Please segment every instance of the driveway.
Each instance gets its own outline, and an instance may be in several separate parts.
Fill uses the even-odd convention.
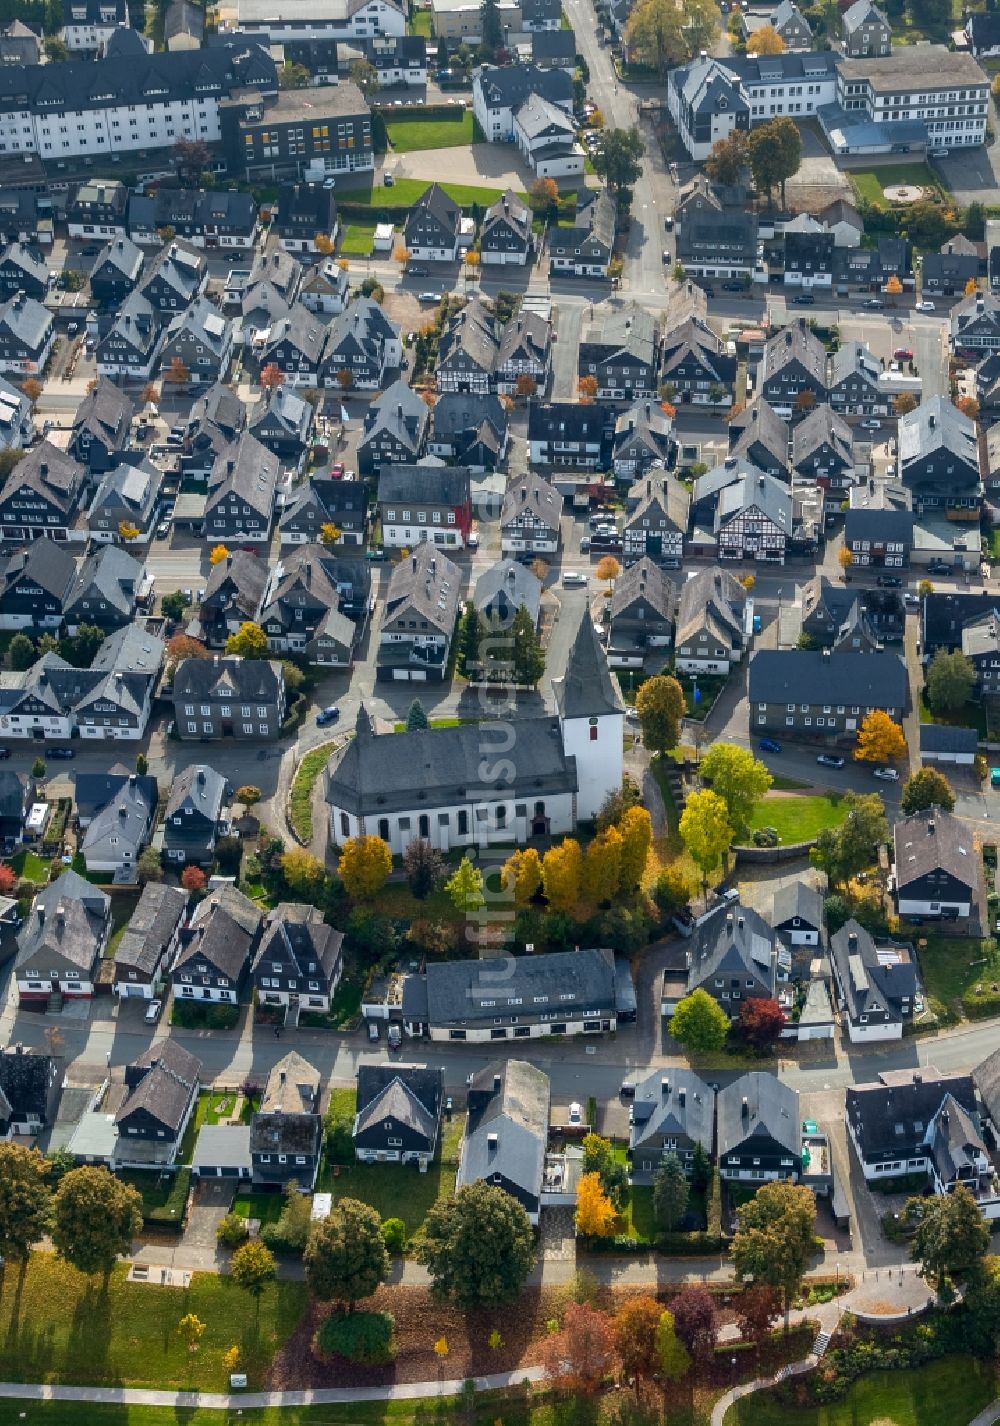
[[[953,151],[947,158],[928,161],[932,169],[936,171],[961,205],[976,201],[989,204],[995,201],[997,189],[1000,185],[1000,151],[995,143],[992,147],[982,146]],[[994,127],[997,122],[995,108],[992,116]]]
[[[193,1188],[188,1211],[188,1217],[182,1240],[184,1247],[214,1253],[217,1246],[217,1229],[230,1210],[236,1189],[235,1182],[224,1180],[207,1180],[198,1182]]]

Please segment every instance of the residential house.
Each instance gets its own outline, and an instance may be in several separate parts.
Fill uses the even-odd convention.
[[[26,816],[34,799],[34,783],[25,775],[3,768],[0,772],[0,841],[6,849],[11,849],[22,841]]]
[[[344,546],[361,546],[367,530],[369,502],[367,487],[363,481],[345,481],[318,470],[294,490],[280,517],[279,524],[281,545],[319,542],[324,524],[332,524],[341,531],[340,544]]]
[[[689,495],[682,484],[666,475],[655,477],[651,471],[634,483],[629,494],[629,504],[634,506],[625,518],[623,548],[626,563],[646,557],[679,567],[688,520]]]
[[[358,444],[358,464],[361,475],[377,475],[388,465],[418,462],[423,454],[430,418],[428,406],[417,392],[413,391],[404,380],[400,379],[369,404],[364,416],[363,433]]]
[[[85,557],[78,569],[64,605],[64,620],[69,633],[74,635],[82,624],[94,625],[107,632],[123,628],[130,623],[135,613],[137,597],[143,580],[143,565],[121,546],[102,544]]]
[[[798,1092],[770,1073],[748,1072],[721,1089],[716,1094],[717,1122],[717,1148],[720,1176],[728,1182],[757,1182],[787,1179],[795,1182],[802,1170],[802,1131]]]
[[[1000,621],[995,612],[990,611],[966,622],[961,631],[961,650],[973,667],[976,676],[975,693],[982,698],[987,698],[995,694],[1000,687]]]
[[[187,893],[180,888],[149,881],[144,887],[116,950],[114,962],[114,990],[120,999],[135,998],[150,999],[162,989],[178,946],[188,903]]]
[[[364,1163],[415,1163],[424,1168],[430,1165],[437,1148],[444,1097],[444,1075],[443,1068],[389,1063],[359,1065],[357,1072],[357,1110],[352,1133],[357,1161]]]
[[[976,423],[956,408],[947,396],[934,396],[899,418],[897,434],[898,460],[897,469],[899,482],[911,492],[916,513],[931,511],[945,513],[949,519],[978,521],[983,492],[983,475]]]
[[[975,250],[968,252],[960,250],[955,239],[945,244],[940,253],[924,253],[921,270],[922,292],[927,299],[946,294],[965,295],[968,282],[975,284],[981,273],[985,277],[985,262]]]
[[[62,1086],[62,1061],[57,1057],[35,1051],[18,1042],[0,1048],[0,1137],[8,1139],[18,1135],[36,1135],[54,1123]]]
[[[351,667],[357,644],[366,625],[372,604],[370,567],[361,559],[349,559],[320,545],[299,546],[277,564],[268,583],[260,617],[271,651],[303,655],[313,664]]]
[[[960,299],[950,311],[952,348],[988,352],[1000,349],[1000,296],[992,292],[976,292]]]
[[[576,121],[561,108],[537,94],[532,94],[515,112],[513,126],[513,139],[527,164],[538,177],[549,177],[554,179],[583,178],[585,157],[583,149],[576,141]],[[564,73],[560,69],[549,73]]]
[[[608,409],[599,403],[547,402],[532,399],[529,404],[527,434],[530,465],[535,466],[551,466],[582,470],[604,469],[607,446]]]
[[[403,229],[404,245],[414,261],[454,261],[458,260],[461,231],[461,208],[434,182],[410,208]]]
[[[674,626],[675,590],[672,581],[652,559],[644,557],[626,566],[615,581],[609,608],[610,627],[607,646],[609,666],[616,668],[644,668],[647,657],[668,646],[673,642]]]
[[[468,1091],[468,1117],[456,1180],[457,1189],[482,1180],[502,1188],[522,1206],[533,1226],[539,1223],[550,1111],[550,1084],[548,1075],[522,1059],[496,1060],[474,1074]]]
[[[501,328],[492,310],[475,298],[452,316],[440,338],[436,371],[438,389],[442,392],[455,392],[485,395],[493,388]]]
[[[803,291],[813,292],[817,289],[829,291],[833,287],[836,249],[834,235],[829,231],[813,232],[798,232],[785,230],[784,237],[784,259],[783,282],[786,287],[793,287]]]
[[[252,965],[252,978],[259,1003],[266,1006],[283,1006],[323,1014],[329,1011],[343,971],[343,933],[326,924],[321,911],[313,906],[283,902],[267,914],[264,932]]]
[[[852,58],[882,57],[890,55],[892,38],[891,26],[883,13],[871,0],[855,0],[841,16],[842,36],[845,53]]]
[[[111,381],[102,377],[81,402],[74,417],[71,435],[67,448],[69,454],[87,468],[91,474],[102,474],[119,465],[131,445],[132,423],[135,413],[135,406],[131,398]]]
[[[32,444],[35,436],[32,403],[22,390],[0,377],[0,450],[23,450]]]
[[[535,31],[531,37],[531,55],[532,63],[541,68],[556,67],[572,71],[576,63],[577,43],[576,36],[572,29]]]
[[[540,556],[551,559],[558,553],[561,537],[562,496],[556,488],[536,473],[530,471],[521,478],[511,481],[506,490],[500,516],[501,550],[503,554],[517,557]]]
[[[134,289],[116,310],[97,341],[95,356],[98,371],[101,376],[139,382],[149,381],[154,373],[165,336],[165,331],[158,312],[140,289]]]
[[[42,49],[40,37],[21,20],[15,19],[0,26],[0,65],[34,65],[41,63]]]
[[[713,1153],[716,1092],[691,1070],[672,1068],[650,1074],[636,1084],[631,1107],[628,1150],[631,1163],[630,1177],[633,1184],[651,1184],[666,1158],[675,1155],[687,1174],[691,1173],[696,1151],[700,1148],[706,1160],[710,1161]]]
[[[248,432],[244,433],[217,457],[209,476],[204,522],[204,538],[213,543],[234,543],[248,545],[266,545],[270,537],[279,467],[278,458]]]
[[[887,945],[877,947],[870,933],[852,918],[830,938],[830,957],[837,994],[849,1040],[853,1043],[901,1039],[905,1025],[911,1023],[919,988],[918,975],[912,947]]]
[[[330,324],[324,354],[325,384],[344,386],[340,373],[349,371],[352,379],[345,389],[377,390],[384,385],[387,372],[402,365],[402,348],[400,330],[385,314],[381,306],[371,298],[358,297]]]
[[[210,659],[187,658],[179,664],[174,675],[173,699],[176,728],[181,739],[233,737],[239,739],[276,739],[285,715],[285,684],[280,662],[215,656]]]
[[[664,411],[659,403],[640,399],[617,416],[612,451],[613,468],[617,477],[641,477],[652,467],[665,468],[673,464],[676,453],[673,418]]]
[[[243,549],[228,554],[210,568],[204,591],[200,598],[197,613],[198,633],[209,647],[222,649],[244,622],[259,622],[269,578],[267,562]]]
[[[327,368],[326,355],[330,330],[320,315],[297,302],[253,338],[251,342],[261,370],[274,366],[289,385],[316,388],[323,384]]]
[[[761,361],[759,391],[779,415],[788,417],[797,409],[803,409],[799,400],[801,393],[810,392],[813,403],[826,401],[826,350],[822,343],[806,324],[804,318],[777,332],[766,344]]]
[[[82,52],[96,54],[104,48],[118,27],[129,27],[130,21],[125,0],[63,0],[63,22],[61,36],[70,52]]]
[[[747,592],[734,576],[718,567],[697,570],[681,585],[674,640],[676,667],[681,673],[727,675],[741,659],[749,638],[748,601]]]
[[[904,627],[905,611],[895,592],[875,589],[854,589],[840,585],[821,576],[804,586],[802,598],[802,633],[813,647],[851,649],[869,652],[882,649],[887,641],[901,641]]]
[[[230,1003],[235,1004],[240,1000],[251,958],[257,944],[263,922],[263,914],[255,904],[229,883],[211,891],[193,910],[186,936],[170,972],[175,999]]]
[[[135,881],[137,864],[141,853],[150,840],[157,810],[157,784],[154,778],[134,775],[127,778],[103,807],[95,811],[78,846],[89,873],[113,873],[116,882],[126,884]]]
[[[55,328],[52,313],[40,303],[19,291],[7,299],[0,307],[0,372],[33,375],[44,370],[55,340]]]
[[[18,240],[25,242],[36,242],[48,248],[53,243],[53,228],[51,195],[8,186],[0,188],[0,240],[6,242]]]
[[[910,494],[905,488],[888,481],[877,483],[871,479],[866,483],[853,486],[849,494],[850,506],[845,517],[844,543],[854,556],[854,561],[860,568],[874,565],[900,569],[908,564],[913,545],[913,516],[910,507]]]
[[[786,423],[766,399],[759,397],[729,422],[730,455],[748,460],[752,465],[768,474],[790,480],[789,447],[789,432]]]
[[[897,818],[893,827],[897,908],[901,917],[926,917],[950,921],[970,918],[977,899],[978,879],[974,840],[966,822],[938,806]]]
[[[737,904],[720,908],[698,928],[694,947],[690,955],[685,994],[701,989],[714,998],[732,1021],[738,1020],[744,1002],[754,999],[776,999],[789,976],[790,956],[780,944],[773,928],[753,908]],[[679,1002],[665,995],[663,1003],[664,1013],[671,1015]]]
[[[162,319],[185,309],[205,290],[208,280],[208,260],[188,244],[174,239],[156,253],[146,271],[139,289]]]
[[[425,463],[381,465],[377,496],[382,527],[383,544],[386,548],[409,549],[423,542],[457,548],[465,548],[471,529],[472,515],[470,474],[467,468],[446,466],[430,457]]]
[[[758,18],[747,13],[742,16],[743,30],[748,41],[761,25],[768,25],[781,37],[787,52],[802,51],[810,51],[814,49],[812,33],[809,24],[792,0],[782,0],[769,16],[761,18],[759,23],[753,23]]]
[[[93,994],[95,975],[110,932],[110,898],[106,893],[68,868],[38,893],[17,935],[18,948],[13,974],[17,988],[19,1005],[60,1007],[65,998],[90,998]]]
[[[301,469],[308,451],[315,418],[315,410],[312,404],[296,394],[291,388],[283,385],[262,393],[260,401],[249,415],[248,424],[251,435],[281,460]]]
[[[502,462],[507,452],[509,428],[508,415],[497,395],[480,396],[462,393],[446,393],[439,397],[432,410],[426,448],[430,455],[449,459],[453,464],[465,466],[475,473],[495,470]]]
[[[817,220],[834,233],[836,246],[842,248],[858,248],[864,233],[864,222],[853,203],[845,199],[837,199],[818,211],[816,215]]]
[[[846,1128],[866,1182],[879,1184],[891,1179],[908,1180],[911,1175],[926,1174],[934,1193],[950,1193],[961,1184],[978,1200],[993,1200],[994,1217],[998,1209],[989,1152],[983,1140],[974,1078],[969,1075],[940,1076],[932,1067],[925,1070],[906,1069],[879,1073],[877,1082],[846,1088]]]
[[[260,1107],[251,1120],[250,1151],[254,1185],[285,1188],[294,1181],[304,1193],[314,1188],[319,1169],[323,1140],[323,1127],[319,1111],[321,1079],[319,1072],[300,1055],[293,1050],[276,1063],[268,1074]]]
[[[717,555],[720,560],[745,560],[782,565],[800,520],[796,502],[784,482],[761,472],[756,474],[742,473],[718,492],[713,525]]]
[[[399,681],[422,682],[443,680],[448,664],[448,656],[458,617],[461,582],[460,570],[434,545],[425,542],[418,544],[411,555],[392,568],[385,596],[385,604],[379,632],[379,646],[376,663],[377,676]]]
[[[845,342],[831,357],[828,397],[830,407],[840,415],[883,416],[888,414],[892,403],[890,394],[881,388],[882,365],[862,342]]]
[[[228,826],[225,811],[230,790],[225,778],[207,764],[189,764],[178,771],[169,790],[163,818],[163,856],[168,865],[196,865],[209,868],[214,860],[216,841]]]
[[[107,239],[126,236],[126,212],[129,192],[123,183],[98,179],[87,181],[77,187],[66,209],[69,237],[91,241],[96,237]]]
[[[709,278],[751,278],[758,266],[758,245],[757,218],[744,190],[715,189],[706,177],[698,175],[681,190],[675,215],[676,259],[690,276]]]
[[[794,426],[791,436],[791,460],[793,475],[806,482],[815,483],[824,493],[827,509],[839,510],[845,497],[854,483],[855,467],[852,428],[825,402],[814,407]]]
[[[180,460],[181,469],[186,475],[207,476],[224,449],[237,440],[246,427],[247,414],[245,406],[236,393],[226,386],[217,384],[203,395],[197,396],[189,412]]]
[[[556,276],[606,278],[613,253],[616,230],[616,213],[614,199],[602,188],[595,195],[592,191],[580,192],[575,224],[571,227],[558,227],[550,230],[548,238],[550,273]]]
[[[167,327],[160,357],[160,366],[164,380],[188,389],[224,381],[231,363],[234,333],[233,325],[207,297],[199,296],[187,308],[172,319]]]
[[[969,767],[974,765],[978,749],[978,731],[974,728],[940,724],[920,724],[920,756],[923,765],[959,765]]]
[[[277,208],[272,217],[271,232],[278,237],[283,248],[290,253],[313,255],[317,251],[316,239],[319,234],[333,244],[336,239],[338,228],[335,193],[324,185],[301,183],[285,183],[279,189]]]
[[[0,491],[0,541],[27,544],[42,538],[60,542],[77,537],[74,528],[83,509],[88,485],[86,467],[44,438],[18,462]]]
[[[514,316],[501,330],[494,368],[494,379],[497,392],[502,395],[520,395],[519,384],[522,377],[534,382],[534,391],[543,390],[547,383],[551,357],[552,329],[550,320],[535,312],[525,311]]]
[[[504,66],[482,65],[473,77],[473,111],[488,142],[514,142],[516,116],[532,98],[541,99],[567,116],[572,116],[574,98],[571,75],[541,68],[533,64],[518,63]]]
[[[977,57],[994,57],[1000,54],[1000,28],[996,23],[995,18],[989,11],[984,13],[968,15],[965,25],[965,34],[968,40],[971,53]]]
[[[147,545],[152,538],[159,510],[164,475],[162,469],[147,458],[140,458],[135,464],[123,462],[103,475],[97,487],[87,514],[87,524],[91,540],[98,543],[108,543],[125,539],[121,532],[124,527],[136,533],[125,543],[136,546]]]
[[[125,1068],[125,1098],[113,1118],[117,1137],[111,1163],[115,1169],[168,1170],[175,1165],[185,1132],[198,1100],[201,1063],[175,1041],[167,1038],[151,1048]]]
[[[718,405],[731,400],[735,384],[737,361],[735,351],[718,337],[703,318],[693,316],[678,325],[671,327],[664,336],[661,374],[663,385],[668,388],[671,401],[704,405]]]
[[[350,286],[348,272],[339,267],[336,261],[331,260],[311,268],[304,280],[300,294],[300,304],[310,312],[328,315],[339,315],[346,307],[350,299]]]
[[[66,600],[75,578],[75,564],[67,548],[41,536],[26,546],[0,558],[0,629],[12,631],[23,630],[58,630],[62,624]]]
[[[495,632],[510,630],[515,616],[520,608],[526,608],[534,628],[538,626],[541,614],[542,581],[532,570],[516,559],[504,558],[487,569],[477,578],[472,601],[486,627]]]
[[[878,708],[900,723],[908,707],[908,690],[905,664],[898,654],[889,652],[813,651],[797,650],[756,650],[749,665],[749,718],[751,731],[761,735],[780,733],[790,736],[797,733],[811,739],[854,740],[868,713]]]
[[[258,232],[257,206],[252,194],[231,188],[205,190],[160,187],[155,193],[132,192],[129,199],[128,216],[129,234],[135,243],[159,247],[162,242],[161,233],[169,230],[184,243],[180,249],[182,266],[189,265],[192,259],[191,249],[213,249],[249,252],[253,250]]]
[[[593,378],[598,385],[592,394],[607,400],[630,400],[656,397],[659,384],[660,338],[658,325],[652,315],[635,304],[630,304],[605,317],[599,326],[587,330],[579,344],[578,371],[581,381]]]
[[[819,947],[823,938],[824,918],[823,897],[817,889],[801,878],[781,883],[774,893],[772,906],[771,923],[781,939],[792,947]]]
[[[485,265],[525,265],[534,254],[534,244],[532,226],[532,213],[509,188],[499,199],[488,207],[485,213],[480,235],[481,262]]]
[[[199,49],[203,43],[205,20],[204,10],[192,0],[171,0],[164,17],[164,38],[167,51],[172,52],[183,50]]]
[[[42,302],[49,291],[47,258],[38,249],[17,241],[10,244],[0,255],[0,297],[5,300],[18,293]]]

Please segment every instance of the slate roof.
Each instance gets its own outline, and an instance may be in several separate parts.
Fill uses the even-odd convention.
[[[979,460],[976,423],[955,407],[947,397],[935,396],[925,400],[915,409],[899,418],[897,438],[901,473],[905,479],[907,466],[923,459],[940,449],[952,452],[956,457],[978,469]]]
[[[461,216],[461,209],[437,183],[433,183],[415,202],[410,211],[410,219],[420,210],[424,210],[438,221],[443,228],[457,234]]]
[[[369,817],[410,809],[425,801],[431,806],[461,805],[489,794],[484,778],[481,734],[474,725],[415,732],[376,736],[363,705],[358,714],[355,738],[342,742],[331,755],[327,768],[327,803]],[[508,795],[516,796],[520,790],[538,797],[578,789],[575,759],[565,754],[556,719],[527,717],[518,721],[518,737],[505,756],[513,763],[514,773],[508,784]]]
[[[89,512],[92,517],[106,505],[114,509],[126,508],[140,521],[139,528],[151,513],[163,479],[163,473],[148,460],[142,459],[137,465],[126,460],[103,475],[95,493]]]
[[[522,1059],[496,1060],[475,1074],[470,1089],[470,1107],[466,1136],[463,1142],[456,1184],[460,1187],[499,1174],[534,1199],[540,1196],[548,1134],[550,1103],[550,1082],[547,1074]]]
[[[979,735],[975,728],[940,724],[921,724],[920,725],[920,753],[975,753],[978,748]]]
[[[84,833],[80,848],[86,860],[123,862],[125,852],[131,852],[133,863],[148,838],[157,801],[157,784],[154,778],[137,776],[126,780],[104,807],[96,811]]]
[[[882,373],[882,366],[863,342],[847,342],[834,353],[831,360],[830,390],[834,388],[843,381],[853,377],[864,378],[872,388],[877,388],[878,380]]]
[[[647,602],[665,623],[671,623],[675,601],[675,588],[669,576],[649,557],[645,556],[623,569],[615,582],[610,603],[610,620],[628,619],[633,606],[640,600]]]
[[[411,610],[447,638],[452,636],[458,611],[462,578],[459,569],[439,550],[428,543],[421,543],[411,556],[393,567],[385,597],[382,626],[389,624],[405,610]]]
[[[912,511],[882,508],[868,509],[850,508],[846,514],[844,532],[845,543],[852,543],[857,540],[874,542],[901,543],[905,551],[912,547],[913,541],[914,516]]]
[[[717,567],[709,567],[697,571],[680,586],[674,644],[678,647],[687,642],[691,633],[707,624],[723,642],[734,648],[743,646],[743,612],[748,594],[730,572]],[[739,614],[733,614],[733,605],[739,610]]]
[[[537,575],[518,560],[507,558],[497,562],[483,571],[476,581],[473,601],[477,609],[483,611],[502,590],[515,609],[525,605],[534,624],[538,620],[543,585]]]
[[[882,12],[869,0],[855,0],[842,15],[842,22],[845,35],[849,35],[871,20],[876,19],[888,27],[888,22]]]
[[[427,963],[425,976],[429,1024],[434,1025],[493,1023],[498,1004],[519,996],[530,1012],[543,1002],[572,1018],[579,1018],[583,1011],[611,1010],[615,1004],[613,953],[599,949],[580,950],[511,958],[504,962],[502,984],[498,983],[497,965],[491,968],[478,960]]]
[[[0,1118],[14,1118],[21,1120],[29,1116],[36,1116],[43,1124],[47,1122],[50,1090],[53,1076],[58,1072],[60,1061],[54,1057],[38,1052],[18,1044],[5,1046],[0,1052],[0,1095],[6,1102],[6,1113],[0,1110]]]
[[[985,1109],[996,1126],[1000,1126],[1000,1047],[977,1065],[972,1072],[972,1077],[980,1095]],[[0,1083],[2,1083],[2,1074],[0,1074]]]
[[[122,451],[129,445],[131,440],[131,423],[135,413],[135,406],[128,394],[106,377],[100,376],[94,390],[87,393],[78,407],[73,422],[73,433],[74,439],[83,431],[88,431],[111,451]]]
[[[930,1125],[948,1096],[967,1113],[976,1114],[975,1077],[984,1066],[980,1066],[972,1074],[942,1076],[932,1066],[920,1069],[902,1070],[878,1077],[880,1082],[847,1087],[844,1113],[863,1155],[873,1157],[898,1145],[903,1157],[909,1148],[911,1156],[923,1143]]]
[[[447,366],[451,358],[462,355],[465,365],[470,363],[486,373],[492,373],[496,364],[500,338],[500,325],[491,310],[476,297],[450,319],[440,339],[438,353],[438,367]]]
[[[848,423],[826,403],[819,403],[792,430],[792,462],[797,467],[807,460],[825,443],[831,448],[844,467],[853,467],[853,433]]]
[[[801,318],[777,332],[766,344],[762,359],[762,380],[766,382],[774,378],[791,362],[797,360],[823,389],[826,385],[827,354],[824,345]]]
[[[88,595],[103,600],[124,619],[130,619],[135,608],[135,596],[143,577],[144,566],[123,547],[112,544],[102,544],[85,558],[78,570],[73,584],[67,596],[65,613],[68,621],[73,622],[78,618],[87,623],[87,616],[95,611],[77,610],[78,603]]]
[[[503,67],[483,66],[476,73],[474,83],[481,91],[488,109],[494,108],[516,110],[533,95],[537,95],[556,105],[571,106],[573,99],[572,76],[559,70],[544,69],[533,64],[517,64]]]
[[[122,1123],[138,1110],[145,1110],[176,1135],[182,1126],[202,1069],[201,1063],[174,1040],[168,1037],[160,1041],[130,1066],[129,1080],[134,1080],[138,1073],[141,1077],[115,1115],[115,1125]]]
[[[0,591],[4,591],[16,581],[21,579],[36,584],[44,591],[64,603],[75,576],[74,560],[66,545],[42,537],[5,558],[0,557]]]
[[[48,441],[44,439],[20,460],[3,486],[1,500],[6,504],[16,492],[31,491],[52,504],[66,516],[70,514],[80,493],[84,477],[84,466]],[[0,68],[0,81],[4,75]]]
[[[358,1108],[353,1131],[354,1137],[378,1127],[385,1118],[391,1118],[406,1126],[432,1146],[436,1140],[443,1098],[444,1073],[442,1068],[399,1064],[361,1064],[357,1070],[357,1100]]]
[[[276,943],[280,944],[283,954],[291,960],[293,975],[296,968],[302,981],[316,976],[318,966],[328,983],[336,970],[344,939],[343,933],[325,923],[321,913],[316,908],[292,903],[281,903],[267,915],[266,928],[254,960],[253,969],[255,973],[271,954],[271,948]]]
[[[632,1109],[632,1126],[630,1132],[630,1147],[635,1153],[652,1137],[683,1137],[702,1144],[708,1154],[712,1154],[716,1095],[700,1077],[689,1069],[672,1067],[652,1072],[637,1084]]]
[[[749,667],[749,699],[751,703],[841,704],[849,702],[863,708],[906,709],[908,692],[906,667],[901,657],[894,653],[856,653],[836,650],[829,652],[797,650],[757,650],[752,656]]]
[[[456,508],[466,507],[470,501],[470,474],[466,467],[449,467],[441,465],[396,463],[381,468],[378,480],[378,499],[380,503],[406,501],[421,505],[438,505]]]
[[[19,824],[22,818],[27,781],[25,776],[10,769],[0,769],[0,817],[16,820]]]
[[[740,905],[710,917],[699,929],[688,972],[688,990],[693,990],[719,975],[753,975],[772,991],[774,987],[777,944],[776,932],[752,907]]]
[[[774,458],[780,470],[788,468],[788,426],[764,397],[758,397],[729,423],[731,454],[738,456],[748,455],[751,446],[759,441]]]
[[[574,442],[600,445],[603,441],[607,415],[607,409],[603,404],[596,402],[585,405],[573,402],[548,402],[531,399],[529,403],[527,437],[529,441],[545,442],[549,441]]]
[[[302,1056],[295,1051],[291,1051],[274,1065],[268,1074],[260,1107],[260,1114],[280,1113],[287,1114],[314,1113],[318,1108],[321,1079],[320,1073]]]
[[[236,550],[211,567],[205,586],[205,593],[202,602],[244,621],[256,621],[269,579],[268,562],[244,550]]]
[[[526,245],[531,239],[532,213],[511,189],[507,189],[503,195],[486,209],[483,222],[484,235],[495,223],[506,222],[520,234]]]
[[[894,827],[894,840],[897,886],[901,895],[907,886],[931,872],[946,871],[971,891],[977,883],[975,846],[971,831],[964,821],[939,807],[897,818]]]
[[[225,886],[212,892],[197,905],[191,917],[190,925],[195,934],[180,950],[173,968],[173,976],[197,959],[204,958],[214,969],[235,983],[239,980],[245,965],[251,944],[263,921],[263,913],[247,898],[233,887]]]
[[[529,513],[558,536],[564,498],[557,489],[537,473],[528,470],[524,475],[512,480],[505,491],[500,519],[501,531],[524,513]]]
[[[398,379],[370,403],[364,419],[364,433],[359,445],[364,446],[372,442],[374,438],[384,432],[396,438],[415,455],[420,451],[430,418],[430,412],[425,402],[402,379]]]
[[[456,439],[473,433],[498,453],[501,448],[508,429],[508,418],[498,396],[492,393],[485,395],[467,393],[447,392],[440,395],[431,413],[432,443],[436,441],[453,443]]]
[[[892,1019],[899,1020],[902,1014],[901,1002],[907,998],[911,1009],[918,987],[916,968],[911,958],[900,958],[891,962],[880,960],[874,940],[867,930],[852,919],[830,938],[830,950],[850,1018],[854,1020],[874,1009],[878,1014],[886,1010]]]
[[[51,951],[79,969],[87,979],[101,951],[107,930],[106,920],[110,897],[72,870],[65,870],[38,893],[17,937],[18,951],[15,967],[20,968]]]
[[[174,703],[187,699],[196,703],[218,697],[218,687],[227,687],[233,690],[233,701],[260,702],[273,702],[277,700],[283,677],[279,660],[244,659],[236,656],[223,656],[206,659],[190,658],[183,660],[177,667],[174,679]]]
[[[823,895],[806,881],[796,880],[782,884],[776,890],[773,897],[772,924],[779,929],[796,918],[817,930],[822,931],[824,923]]]
[[[189,35],[196,39],[201,40],[204,34],[205,16],[204,9],[190,0],[171,0],[164,19],[164,39],[167,43],[178,36]]]
[[[116,950],[115,968],[134,969],[151,976],[159,965],[164,948],[169,942],[187,907],[188,897],[182,889],[162,883],[148,882],[143,888],[139,900]]]
[[[624,714],[624,705],[617,681],[609,668],[606,656],[597,638],[589,611],[584,609],[568,658],[566,670],[560,677],[553,679],[553,692],[561,719]]]
[[[760,472],[755,476],[744,473],[720,490],[716,510],[715,527],[717,531],[727,522],[754,506],[787,536],[792,533],[795,509],[793,500],[787,485],[775,477]]]
[[[164,816],[168,818],[190,804],[196,810],[213,822],[217,821],[225,801],[227,785],[225,778],[211,767],[203,764],[188,764],[177,772],[169,790]]]
[[[720,1159],[757,1135],[768,1135],[787,1150],[797,1161],[801,1152],[801,1134],[798,1093],[774,1075],[761,1072],[748,1072],[721,1089],[716,1096],[718,1133],[718,1155]],[[747,1114],[743,1112],[743,1099],[747,1099]]]

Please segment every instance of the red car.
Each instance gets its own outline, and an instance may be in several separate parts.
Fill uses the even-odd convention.
[[[893,355],[895,359],[902,360],[913,360],[913,354],[912,350],[905,348],[899,348],[894,351]]]
[[[332,479],[343,479],[345,468],[343,462],[334,462],[330,468],[330,475]]]

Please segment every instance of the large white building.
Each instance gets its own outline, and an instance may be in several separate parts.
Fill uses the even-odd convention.
[[[283,0],[279,6],[272,0],[238,0],[236,29],[241,34],[254,37],[267,44],[324,39],[358,40],[382,35],[403,36],[406,32],[406,9],[388,0]]]
[[[589,616],[584,615],[570,654],[566,674],[554,682],[558,718],[530,717],[421,732],[376,736],[365,708],[359,710],[355,736],[333,752],[326,771],[331,838],[338,847],[358,835],[378,835],[400,856],[414,839],[426,839],[443,852],[456,847],[484,848],[499,843],[525,844],[533,837],[559,837],[573,832],[579,821],[594,818],[608,793],[622,786],[624,706]]]
[[[819,116],[834,152],[841,154],[884,151],[888,145],[915,149],[963,147],[985,143],[991,81],[972,55],[947,51],[942,45],[900,47],[887,57],[844,60],[837,75],[836,108]]]

